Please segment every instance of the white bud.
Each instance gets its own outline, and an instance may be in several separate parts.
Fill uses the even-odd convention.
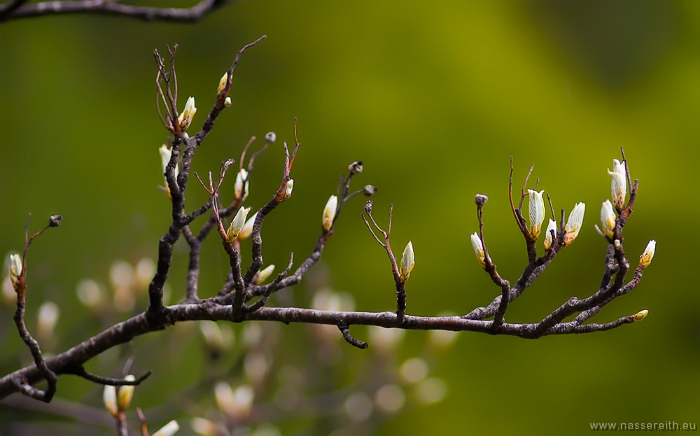
[[[608,172],[612,179],[611,184],[611,193],[614,205],[618,208],[622,208],[624,206],[627,186],[626,179],[626,171],[625,162],[622,163],[616,159],[613,159],[613,170]]]
[[[611,201],[607,200],[602,203],[601,212],[601,217],[602,231],[608,238],[612,239],[614,235],[615,222],[616,218]]]
[[[265,136],[266,141],[270,143],[274,143],[276,140],[276,134],[273,132],[268,132]]]
[[[218,86],[217,93],[217,94],[221,94],[225,89],[228,79],[228,72],[225,72],[221,78]]]
[[[330,231],[334,221],[336,213],[337,207],[337,196],[331,195],[323,211],[322,221],[323,229],[326,232]]]
[[[119,387],[117,393],[117,406],[120,411],[126,411],[128,408],[132,399],[135,386],[131,385],[125,385]],[[132,375],[127,375],[123,380],[130,381],[135,381],[135,377]]]
[[[11,282],[14,287],[22,273],[22,260],[20,254],[11,254],[9,258],[10,260],[10,272]]]
[[[400,264],[399,273],[401,283],[405,283],[408,279],[412,270],[415,266],[414,253],[412,242],[409,241],[404,250],[402,256]]]
[[[229,107],[233,104],[232,103],[231,97],[226,97],[224,101],[224,107],[228,108]]]
[[[165,174],[167,166],[170,161],[172,155],[172,151],[164,143],[159,149],[162,161],[162,169],[163,175],[165,178]],[[179,173],[178,165],[176,162],[174,173],[175,178],[177,178]],[[169,192],[168,184],[166,178],[165,183],[166,192]]]
[[[633,321],[636,322],[642,321],[648,314],[648,309],[647,311],[646,309],[639,312],[632,316],[633,317]]]
[[[564,237],[564,245],[570,245],[577,236],[581,228],[585,212],[585,203],[577,203],[574,207],[569,216],[565,229],[566,233]]]
[[[656,241],[654,240],[650,240],[645,250],[640,258],[640,267],[643,269],[649,266],[653,258],[655,253]]]
[[[475,232],[470,236],[473,249],[477,258],[477,259],[482,267],[485,267],[485,254],[482,243],[478,234]]]
[[[195,114],[197,110],[195,106],[195,101],[194,97],[189,97],[186,102],[185,107],[183,111],[180,115],[178,120],[180,125],[181,130],[185,131],[190,125]]]
[[[241,169],[236,176],[236,180],[234,186],[234,194],[237,199],[244,201],[247,197],[249,193],[249,188],[248,173],[245,169]]]
[[[540,191],[528,190],[529,202],[528,204],[529,208],[529,218],[530,222],[529,231],[533,240],[535,240],[539,237],[542,223],[543,223],[545,214],[544,203],[542,195],[544,191]]]
[[[544,249],[547,250],[551,247],[553,239],[552,236],[552,232],[553,230],[555,237],[557,232],[556,221],[550,219],[547,227],[544,242]]]
[[[256,285],[260,285],[265,282],[267,278],[271,275],[275,268],[274,264],[269,265],[269,266],[262,270],[258,271],[255,275],[253,279],[253,283]]]
[[[245,224],[247,215],[250,210],[250,207],[247,208],[243,207],[238,210],[238,211],[230,225],[227,231],[227,242],[232,243],[237,238],[240,232]]]
[[[287,183],[286,185],[283,199],[286,200],[290,198],[292,194],[294,184],[294,180],[292,179],[290,179]]]
[[[241,230],[238,236],[239,241],[242,241],[248,238],[252,233],[253,228],[256,217],[258,212],[257,212],[250,218],[249,218]]]
[[[117,400],[116,387],[109,385],[105,385],[103,393],[103,400],[105,407],[109,412],[112,416],[117,417],[119,413],[117,406]]]
[[[172,420],[156,432],[151,435],[154,436],[171,436],[175,434],[180,429],[179,425],[176,420]]]

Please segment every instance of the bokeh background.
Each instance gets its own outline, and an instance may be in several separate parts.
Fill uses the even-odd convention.
[[[510,214],[507,197],[509,157],[513,156],[517,186],[531,164],[558,211],[582,200],[589,206],[580,236],[508,312],[508,322],[536,322],[571,296],[586,297],[596,290],[602,272],[605,243],[594,231],[601,203],[610,195],[608,169],[624,145],[632,176],[641,180],[637,206],[627,227],[625,248],[634,262],[650,238],[658,241],[656,257],[637,290],[607,306],[594,320],[603,323],[647,308],[650,316],[640,323],[592,335],[547,337],[534,341],[467,333],[431,363],[431,374],[444,380],[448,391],[443,401],[387,417],[371,430],[376,434],[589,434],[589,422],[700,422],[700,298],[696,278],[699,238],[696,193],[700,132],[700,4],[694,1],[643,0],[570,2],[536,1],[345,2],[252,0],[234,4],[193,25],[153,23],[103,16],[65,16],[13,21],[0,25],[0,199],[0,253],[21,249],[27,212],[34,214],[30,227],[36,230],[52,214],[63,214],[64,224],[37,240],[29,255],[29,326],[36,325],[36,308],[47,299],[61,307],[61,317],[45,349],[60,352],[130,314],[116,311],[99,317],[77,301],[76,283],[87,277],[109,288],[110,269],[118,259],[134,265],[144,257],[156,257],[157,240],[168,226],[168,200],[156,186],[163,183],[158,148],[168,137],[154,108],[154,49],[179,44],[177,63],[181,99],[194,95],[199,109],[194,122],[197,127],[213,103],[218,81],[240,47],[266,33],[269,39],[244,54],[235,74],[231,105],[196,156],[193,169],[203,175],[239,153],[249,138],[275,130],[279,142],[256,162],[248,203],[255,208],[266,202],[279,182],[282,157],[279,141],[293,141],[292,120],[297,117],[301,148],[294,166],[294,196],[267,219],[263,235],[266,262],[284,265],[291,250],[300,258],[310,251],[320,230],[321,210],[350,162],[362,159],[366,170],[356,181],[378,185],[374,211],[383,220],[390,204],[394,205],[393,241],[397,251],[412,240],[417,263],[407,287],[410,314],[465,313],[492,300],[499,293],[474,259],[468,235],[477,229],[473,194],[489,194],[485,213],[488,247],[503,276],[515,281],[526,262],[525,246]],[[351,294],[359,311],[393,311],[394,295],[387,257],[360,220],[363,198],[347,204],[317,272],[328,287]],[[203,376],[205,355],[197,328],[177,327],[133,341],[134,371],[157,370],[151,380],[137,390],[134,402],[146,410],[167,402]],[[4,375],[28,363],[28,354],[16,336],[9,305],[0,306],[0,367]],[[17,434],[31,424],[57,421],[56,430],[72,421],[14,405],[0,404],[0,433]],[[200,287],[201,296],[214,295],[225,277],[227,260],[213,239],[205,248]],[[67,402],[101,408],[100,388],[66,375],[59,380],[58,396]],[[338,365],[352,366],[345,377],[334,381],[340,389],[361,377],[352,367],[374,351],[344,347]],[[423,332],[409,332],[393,356],[398,362],[422,352],[428,336]],[[185,245],[177,250],[170,285],[174,302],[184,294]],[[304,326],[280,326],[280,349],[298,347]],[[124,349],[90,363],[92,370],[113,376]],[[297,425],[293,429],[282,418],[275,422],[283,434],[328,434],[331,428]],[[190,210],[206,200],[195,181],[187,193]],[[162,421],[192,416],[183,407],[157,412]],[[314,290],[307,282],[290,293],[303,302]],[[352,333],[365,340],[368,330],[358,327]],[[146,308],[140,296],[132,313]],[[155,345],[168,352],[148,354]],[[225,189],[232,195],[233,176]]]

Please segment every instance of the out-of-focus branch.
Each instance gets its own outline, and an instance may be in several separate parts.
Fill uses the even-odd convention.
[[[77,14],[90,14],[111,15],[129,17],[146,21],[185,22],[193,23],[199,21],[209,14],[235,1],[236,0],[203,0],[190,8],[173,8],[140,6],[120,4],[118,0],[49,1],[44,1],[33,4],[26,4],[29,0],[12,0],[0,6],[0,22],[22,18],[29,18],[50,15]]]

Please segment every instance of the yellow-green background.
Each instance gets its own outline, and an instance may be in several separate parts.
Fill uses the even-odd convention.
[[[155,257],[157,241],[168,225],[168,201],[156,186],[163,182],[157,149],[167,137],[154,109],[154,48],[179,43],[177,64],[181,98],[195,95],[199,111],[193,124],[198,127],[214,101],[216,84],[240,47],[266,33],[269,38],[244,55],[235,73],[231,105],[195,157],[194,170],[202,174],[238,154],[249,137],[275,130],[279,141],[292,141],[292,119],[297,116],[301,148],[294,168],[294,196],[269,217],[264,230],[266,262],[284,264],[290,250],[300,258],[310,251],[320,228],[321,209],[349,162],[362,159],[366,169],[357,182],[376,184],[375,213],[383,219],[390,204],[394,205],[393,241],[397,251],[412,239],[417,263],[408,286],[408,313],[429,316],[447,310],[461,314],[491,301],[498,291],[474,260],[468,235],[477,229],[473,200],[476,192],[490,195],[484,216],[490,251],[503,276],[514,282],[526,262],[524,243],[511,217],[507,199],[508,159],[513,155],[518,186],[530,164],[558,211],[582,200],[588,205],[583,229],[573,246],[564,250],[538,281],[507,313],[508,322],[536,322],[571,296],[584,297],[597,290],[606,244],[594,231],[601,202],[610,196],[608,169],[624,145],[633,178],[641,179],[637,206],[626,230],[625,249],[634,264],[649,239],[657,239],[657,254],[638,289],[605,308],[594,320],[605,322],[648,308],[644,322],[604,333],[525,340],[464,332],[436,370],[450,386],[446,401],[391,420],[377,434],[588,434],[590,422],[700,422],[700,300],[696,275],[698,262],[697,191],[700,90],[700,6],[697,2],[635,1],[554,2],[469,1],[409,2],[251,0],[230,6],[194,25],[152,23],[102,16],[47,17],[0,24],[0,253],[21,249],[26,213],[32,212],[34,230],[51,214],[62,213],[65,223],[37,241],[30,254],[29,323],[43,298],[57,302],[64,309],[58,329],[63,350],[100,329],[75,299],[75,284],[84,277],[106,281],[110,263],[119,257],[134,262],[144,255]],[[387,258],[360,221],[363,198],[348,204],[324,253],[336,289],[352,293],[360,311],[387,311],[395,306]],[[249,203],[259,208],[279,183],[281,158],[279,143],[256,162]],[[158,373],[146,399],[156,405],[187,383],[188,368],[199,368],[197,353],[188,353],[167,376]],[[19,367],[20,346],[7,307],[0,308],[0,359],[3,375]],[[200,295],[214,295],[225,273],[225,259],[216,240],[205,248]],[[58,396],[78,400],[96,388],[82,381],[62,376]],[[408,356],[427,336],[411,331],[399,354]],[[190,184],[189,210],[206,199],[196,182]],[[175,329],[134,342],[170,341]],[[169,280],[177,296],[184,291],[183,273]],[[186,253],[177,252],[174,262],[179,273],[186,263]],[[10,419],[10,410],[0,404],[2,420]]]

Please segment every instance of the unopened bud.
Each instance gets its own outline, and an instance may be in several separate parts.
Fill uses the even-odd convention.
[[[57,227],[60,225],[62,218],[62,216],[60,215],[54,215],[50,217],[48,225],[50,226],[48,227]]]
[[[412,270],[415,266],[414,253],[412,242],[409,241],[404,250],[402,256],[400,264],[399,273],[401,283],[405,283],[408,279]]]
[[[616,159],[613,159],[613,171],[608,170],[608,173],[611,177],[611,194],[615,208],[621,209],[624,205],[626,194],[627,185],[626,180],[626,166],[625,162],[621,162]]]
[[[265,136],[266,141],[269,143],[274,143],[276,140],[276,134],[273,132],[268,132]]]
[[[154,436],[171,436],[175,434],[180,428],[178,423],[176,420],[173,420],[151,435]]]
[[[633,314],[633,318],[634,322],[638,322],[643,320],[648,314],[648,310],[644,309],[646,310],[643,310],[634,315]]]
[[[653,258],[655,253],[656,241],[654,240],[650,240],[645,250],[640,258],[640,267],[643,269],[649,266]]]
[[[364,195],[369,197],[375,195],[378,189],[376,186],[370,185],[366,185],[364,188],[363,193]]]
[[[564,237],[563,245],[570,245],[577,236],[581,228],[585,212],[585,203],[577,203],[570,214],[567,222],[565,228],[566,233]]]
[[[117,406],[117,398],[116,387],[111,385],[105,385],[103,393],[103,400],[105,407],[113,417],[117,417],[119,413]]]
[[[609,200],[602,203],[601,212],[601,217],[602,233],[608,238],[612,239],[614,235],[615,223],[615,219],[616,219],[612,204]]]
[[[485,254],[482,242],[478,234],[475,231],[470,237],[473,249],[478,260],[481,266],[485,268]]]
[[[286,185],[283,199],[286,200],[290,198],[292,194],[294,184],[294,180],[290,178]]]
[[[243,202],[247,197],[249,192],[249,188],[248,173],[245,169],[241,169],[237,175],[236,180],[234,186],[234,192],[235,198],[239,199]]]
[[[535,240],[539,237],[541,229],[541,225],[544,219],[545,212],[544,211],[544,202],[542,197],[543,191],[528,190],[529,201],[528,204],[530,225],[528,229],[532,240]]]
[[[22,273],[22,260],[20,254],[10,254],[10,272],[11,282],[14,288],[18,280]]]
[[[217,91],[217,94],[220,94],[225,90],[227,82],[228,82],[228,72],[224,73],[220,80]]]
[[[123,385],[118,388],[117,397],[117,406],[120,411],[126,411],[128,408],[132,399],[135,386],[131,385]],[[135,377],[132,375],[127,375],[123,380],[130,381],[135,381]]]
[[[180,115],[178,119],[180,126],[181,130],[185,131],[190,125],[195,114],[197,110],[195,106],[195,101],[194,97],[189,97],[186,103],[185,107],[183,111]]]
[[[554,235],[555,238],[556,236],[557,230],[556,225],[556,221],[550,219],[547,226],[546,231],[544,242],[544,249],[547,250],[551,247],[553,240],[552,232]]]
[[[228,108],[229,107],[231,106],[232,102],[231,97],[226,97],[224,101],[224,107]]]
[[[363,170],[363,165],[362,161],[356,161],[349,165],[348,170],[349,170],[351,174],[355,175],[361,173]]]
[[[271,275],[275,268],[275,264],[271,264],[273,265],[270,265],[266,268],[257,272],[254,277],[252,282],[256,285],[260,285],[265,282],[270,275]]]
[[[247,215],[250,210],[250,208],[241,207],[238,211],[230,225],[227,231],[227,241],[230,245],[236,240],[246,221]]]
[[[368,200],[365,205],[365,211],[367,214],[371,214],[372,212],[373,206],[373,202],[370,200]]]
[[[257,216],[257,211],[245,224],[239,233],[238,237],[239,241],[242,241],[248,238],[252,233],[254,223]]]
[[[328,232],[331,228],[336,215],[337,203],[338,200],[336,195],[331,195],[324,209],[322,219],[322,224],[324,232]]]
[[[477,194],[475,197],[475,204],[479,207],[483,207],[484,205],[488,200],[488,196],[481,194]]]

